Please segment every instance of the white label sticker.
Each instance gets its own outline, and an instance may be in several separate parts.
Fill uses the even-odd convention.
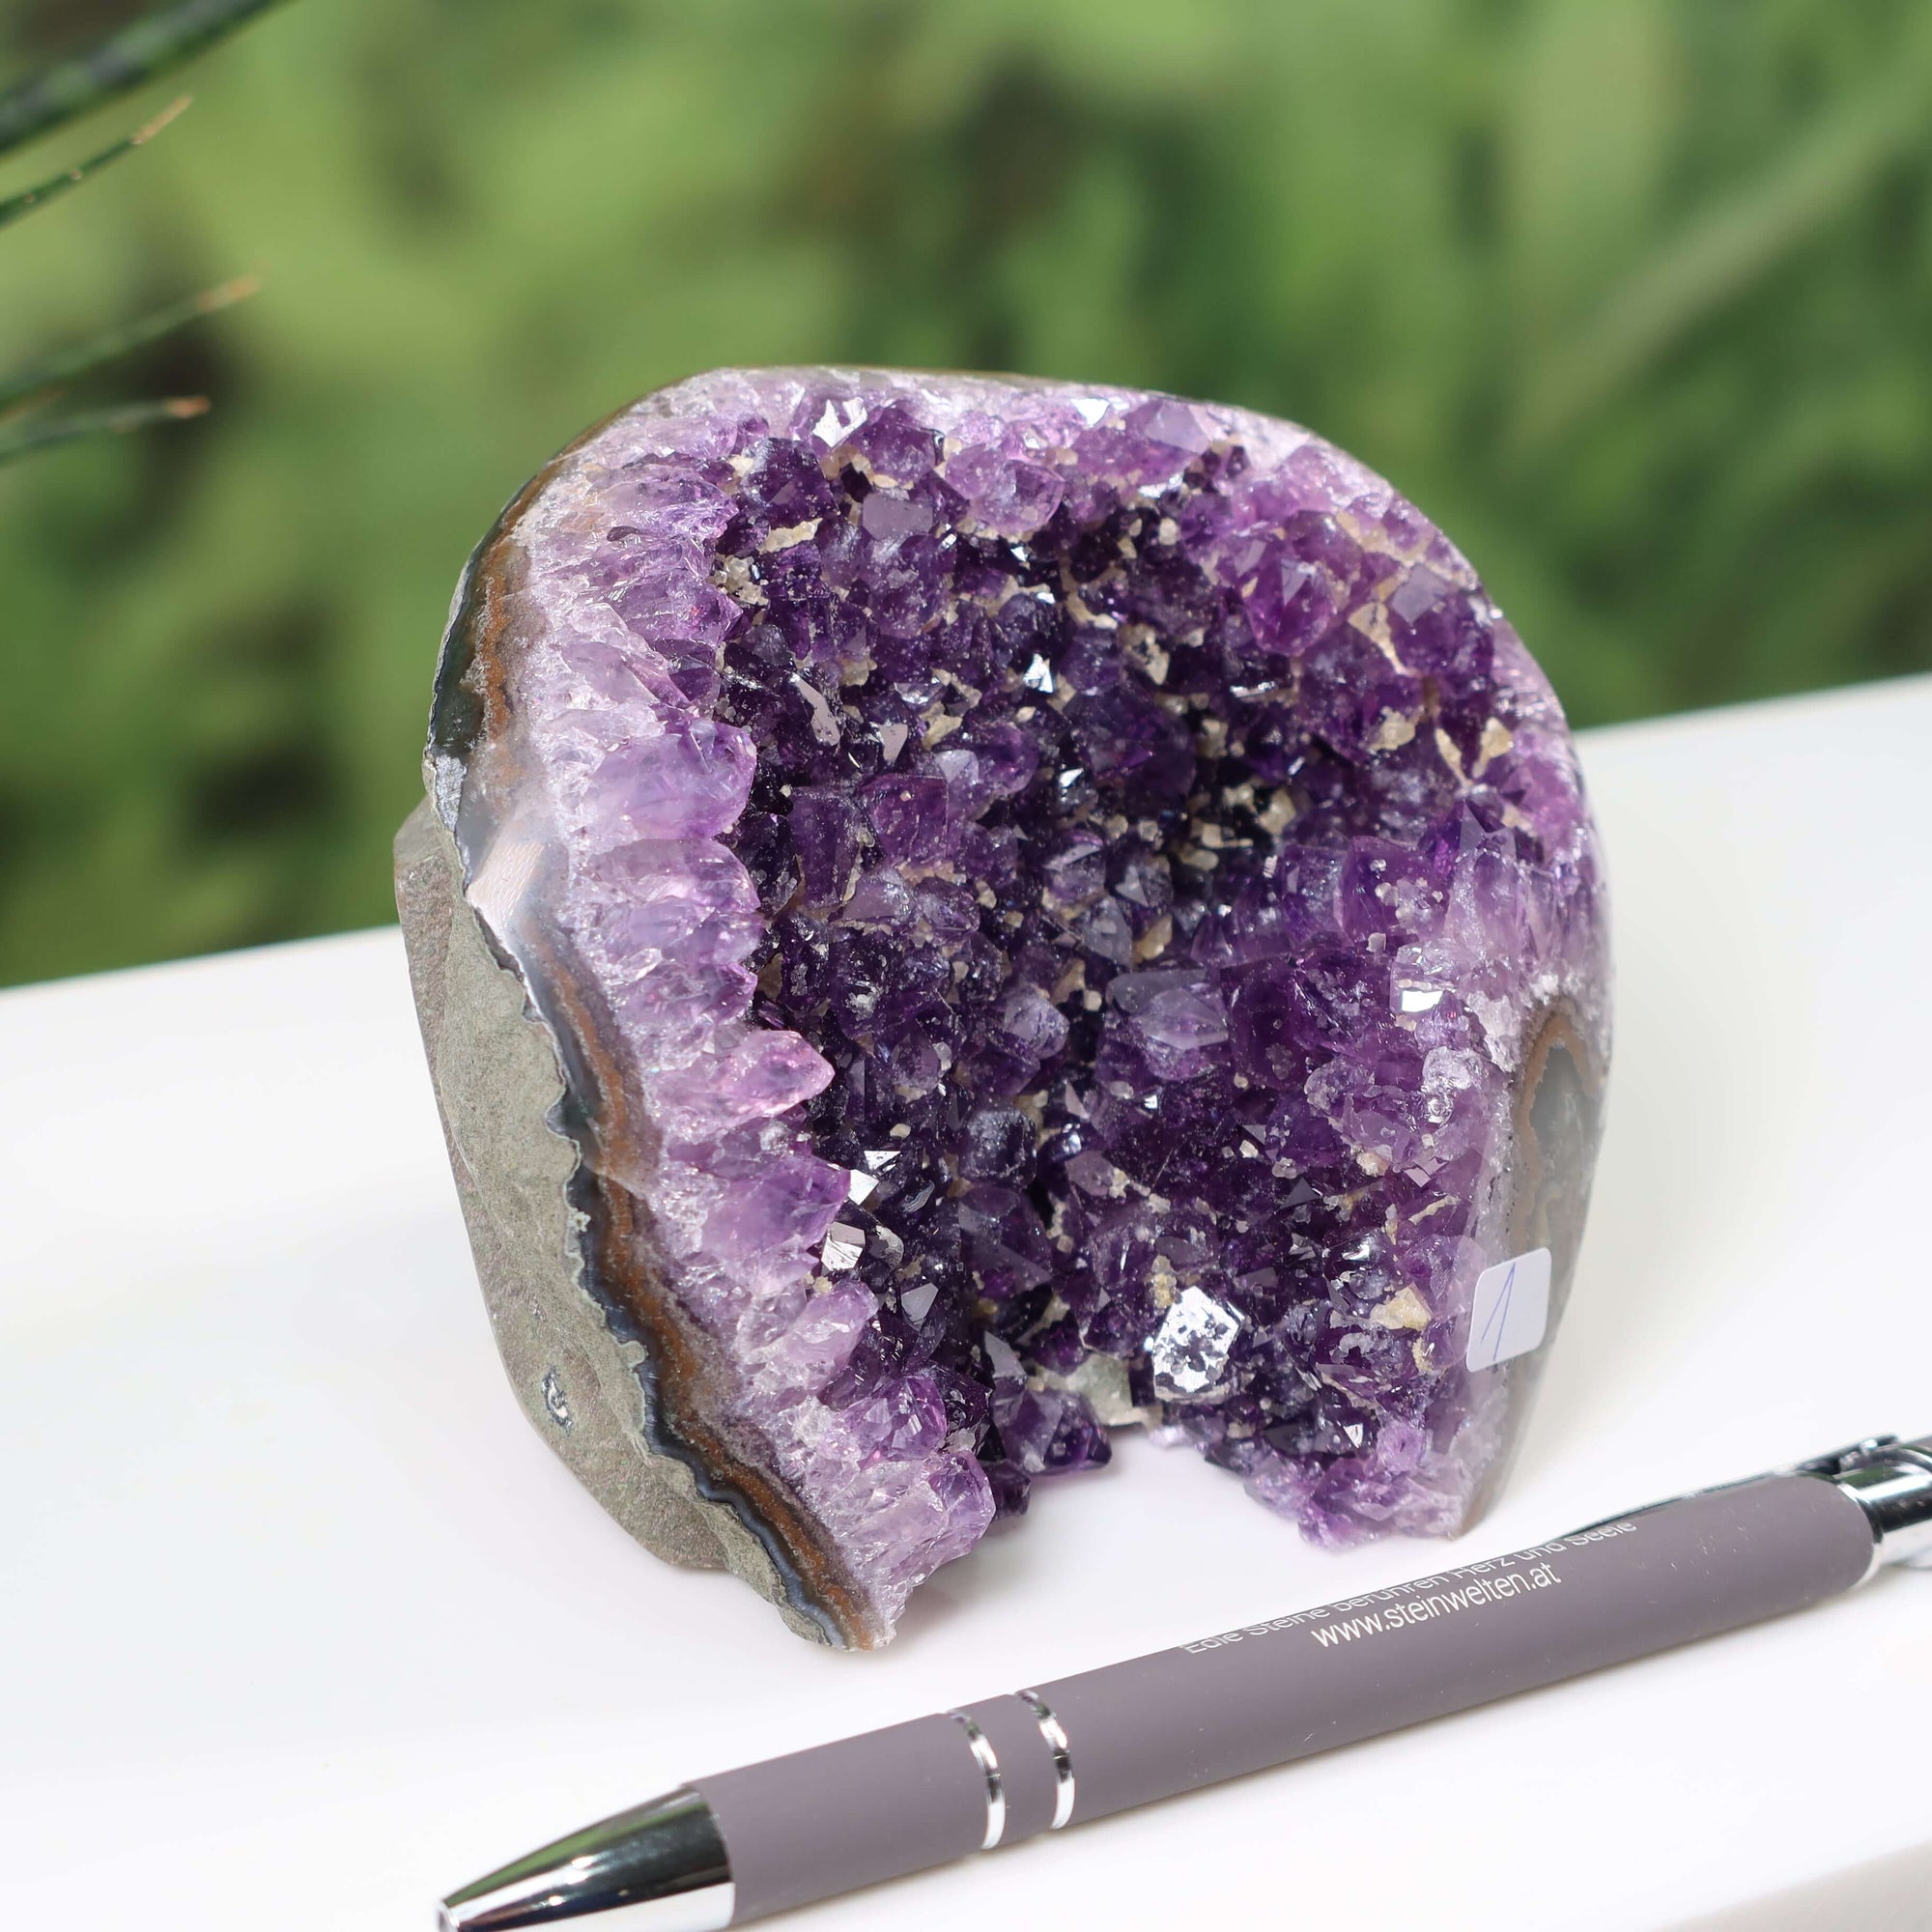
[[[1485,1369],[1536,1349],[1544,1339],[1548,1325],[1551,1257],[1548,1248],[1540,1248],[1489,1267],[1476,1282],[1465,1362],[1470,1370]]]

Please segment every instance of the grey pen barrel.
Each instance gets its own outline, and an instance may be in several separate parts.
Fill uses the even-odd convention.
[[[705,1777],[517,1860],[444,1899],[442,1932],[530,1932],[581,1918],[636,1932],[707,1932],[1449,1713],[1805,1606],[1850,1588],[1883,1565],[1932,1569],[1932,1440],[1875,1436],[1773,1475],[1638,1511],[1517,1552],[744,1769]]]
[[[1868,1513],[1836,1483],[1796,1474],[1770,1477],[1661,1505],[1523,1550],[868,1734],[691,1782],[723,1834],[734,1888],[733,1923],[1329,1748],[1808,1605],[1858,1584],[1874,1562],[1874,1527]]]
[[[1341,1746],[1809,1605],[1857,1585],[1873,1560],[1872,1528],[1859,1505],[1831,1484],[1792,1474],[1690,1497],[1559,1538],[1544,1546],[1040,1687],[1071,1739],[1081,1792],[1075,1814],[1081,1821]]]

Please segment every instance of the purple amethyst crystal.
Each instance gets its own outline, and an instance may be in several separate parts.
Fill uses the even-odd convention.
[[[1548,1247],[1558,1310],[1579,1242],[1608,1040],[1604,901],[1594,838],[1561,709],[1460,553],[1390,487],[1309,432],[1246,412],[1111,388],[870,371],[715,372],[647,397],[587,435],[525,490],[470,561],[443,649],[428,765],[431,803],[403,839],[403,910],[453,1154],[503,1352],[535,1421],[627,1527],[680,1560],[729,1564],[829,1642],[883,1642],[915,1584],[1025,1505],[1035,1479],[1105,1462],[1110,1426],[1155,1420],[1321,1541],[1458,1530],[1497,1481],[1542,1355],[1466,1367],[1478,1277],[1506,1258]]]

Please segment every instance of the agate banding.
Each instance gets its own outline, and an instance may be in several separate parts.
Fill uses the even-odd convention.
[[[648,396],[586,435],[521,493],[469,561],[439,668],[424,805],[399,839],[399,889],[419,1007],[476,1259],[509,1374],[533,1422],[619,1521],[672,1560],[728,1565],[825,1642],[884,1642],[915,1585],[1024,1506],[1036,1479],[1106,1462],[1110,1430],[1141,1421],[1200,1451],[1319,1542],[1461,1529],[1499,1479],[1545,1351],[1467,1369],[1471,1300],[1485,1268],[1535,1246],[1550,1249],[1554,1322],[1580,1239],[1609,1040],[1605,910],[1595,840],[1561,708],[1461,554],[1388,485],[1310,432],[1243,411],[1102,386],[875,371],[718,371]]]

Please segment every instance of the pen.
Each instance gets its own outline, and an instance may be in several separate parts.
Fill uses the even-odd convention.
[[[1204,1637],[1188,1644],[693,1781],[669,1794],[548,1846],[455,1892],[442,1904],[441,1932],[509,1932],[594,1917],[584,1932],[708,1932],[935,1865],[1810,1605],[1857,1586],[1883,1565],[1932,1566],[1932,1435],[1913,1441],[1877,1436],[1791,1468],[1641,1508],[1511,1554]]]

